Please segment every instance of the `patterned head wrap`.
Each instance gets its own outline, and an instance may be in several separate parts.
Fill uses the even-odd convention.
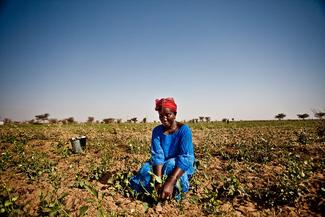
[[[171,97],[167,97],[169,98],[165,98],[157,99],[155,101],[156,105],[155,110],[158,111],[162,108],[169,108],[171,111],[176,112],[177,112],[177,106],[173,98]]]

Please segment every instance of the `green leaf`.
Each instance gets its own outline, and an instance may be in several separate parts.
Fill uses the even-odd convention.
[[[59,210],[59,208],[57,207],[53,209],[49,214],[50,217],[52,217],[56,216],[56,215]]]
[[[95,199],[91,198],[87,198],[83,200],[88,203],[92,203],[96,201]]]
[[[162,177],[156,176],[155,179],[159,184],[162,184],[163,182],[161,178]]]
[[[79,212],[79,216],[81,217],[85,215],[88,210],[89,207],[87,206],[82,206],[81,208],[80,206]]]
[[[148,211],[149,207],[148,203],[146,202],[144,202],[143,205],[145,213]]]
[[[7,207],[13,204],[11,201],[7,200],[5,202],[5,207]]]
[[[101,206],[98,210],[98,212],[97,216],[102,217],[107,217],[103,209],[102,208]]]
[[[65,198],[68,194],[69,193],[66,192],[62,193],[58,199],[59,200],[61,200]]]
[[[158,182],[160,184],[162,184],[162,180],[161,177],[158,176],[150,171],[148,172],[152,177],[153,175],[154,180]]]
[[[46,208],[42,208],[42,211],[45,213],[49,213],[53,210],[52,209],[45,207]]]
[[[177,180],[177,181],[176,185],[180,193],[182,192],[182,189],[180,180]]]
[[[92,186],[87,184],[86,183],[85,188],[91,193],[98,199],[98,191]]]
[[[18,198],[19,196],[16,196],[11,199],[14,203]]]

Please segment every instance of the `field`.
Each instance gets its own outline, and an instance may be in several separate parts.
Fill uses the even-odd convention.
[[[208,216],[325,216],[325,128],[324,121],[310,120],[288,120],[284,121],[242,121],[226,123],[218,122],[189,124],[192,130],[198,169],[191,182],[191,189],[180,202],[174,200],[158,202],[153,195],[136,197],[128,187],[128,180],[150,156],[150,146],[151,130],[156,124],[152,123],[140,124],[127,123],[115,124],[19,125],[8,125],[0,126],[0,149],[1,153],[0,170],[0,216]],[[72,154],[69,138],[80,135],[87,135],[87,148],[83,154]]]

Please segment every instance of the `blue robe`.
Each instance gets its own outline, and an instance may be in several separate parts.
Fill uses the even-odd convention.
[[[192,134],[190,128],[186,125],[182,125],[176,132],[167,135],[163,133],[164,129],[163,125],[159,125],[153,129],[151,143],[151,153],[152,155],[151,160],[147,161],[140,169],[137,175],[131,177],[130,181],[130,185],[133,190],[140,193],[144,191],[143,186],[148,192],[152,191],[152,187],[150,187],[151,176],[149,172],[153,172],[153,166],[159,165],[163,165],[162,170],[162,175],[171,175],[176,166],[184,171],[184,174],[179,178],[181,186],[182,192],[187,192],[189,189],[189,180],[195,172],[195,167],[194,163],[195,159],[194,154],[194,149],[192,141]]]

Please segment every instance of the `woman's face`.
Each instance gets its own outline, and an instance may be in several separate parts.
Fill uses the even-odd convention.
[[[176,113],[175,113],[168,108],[163,108],[158,112],[159,114],[159,118],[164,127],[169,128],[171,127],[174,122],[176,118]]]

